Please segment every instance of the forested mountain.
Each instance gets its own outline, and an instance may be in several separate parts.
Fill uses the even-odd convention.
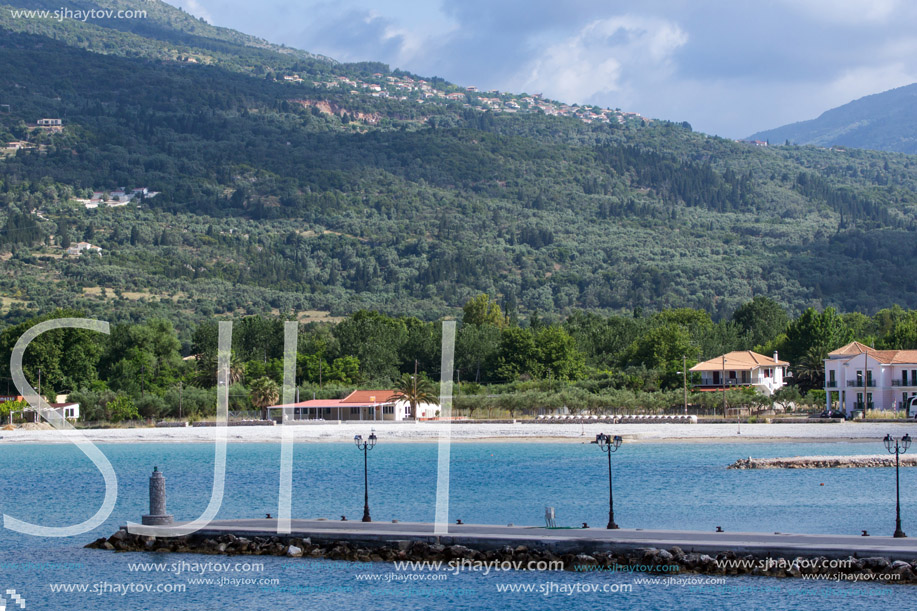
[[[796,314],[809,306],[873,312],[894,303],[917,307],[917,286],[904,265],[916,255],[917,159],[901,154],[791,146],[758,147],[692,132],[689,126],[606,109],[572,106],[520,93],[477,92],[432,77],[424,79],[377,64],[343,64],[207,25],[159,1],[18,1],[15,8],[101,7],[149,11],[146,20],[31,19],[0,6],[0,143],[12,143],[0,153],[0,294],[3,318],[12,323],[56,307],[74,308],[118,322],[165,316],[182,329],[216,314],[289,313],[310,319],[333,319],[363,308],[430,319],[457,312],[469,298],[482,292],[496,297],[510,317],[559,317],[580,308],[606,313],[684,307],[705,309],[719,320],[756,295],[768,295]],[[129,202],[97,199],[120,189],[148,188]],[[67,254],[80,241],[102,248]],[[38,126],[39,119],[61,119],[61,126]]]
[[[799,122],[754,134],[749,139],[768,140],[772,143],[812,144],[825,147],[840,146],[913,154],[917,153],[917,83],[861,98],[825,112],[815,119]]]

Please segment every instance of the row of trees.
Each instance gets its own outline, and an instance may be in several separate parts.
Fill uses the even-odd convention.
[[[776,351],[792,364],[797,391],[804,394],[823,385],[823,362],[828,352],[854,339],[882,348],[917,348],[917,312],[894,306],[871,316],[810,309],[792,320],[780,305],[762,296],[740,306],[729,320],[713,323],[707,312],[682,308],[647,315],[607,316],[579,311],[561,322],[549,323],[535,316],[523,327],[506,315],[494,300],[482,294],[466,302],[455,342],[456,377],[466,395],[501,395],[501,399],[463,399],[471,411],[482,405],[524,404],[528,399],[503,395],[548,392],[538,400],[547,405],[566,400],[584,405],[624,401],[621,393],[660,393],[655,399],[680,404],[665,394],[682,388],[682,368],[731,350],[753,349],[766,354]],[[114,325],[109,336],[82,329],[58,329],[38,336],[25,352],[24,371],[28,380],[49,398],[63,392],[80,399],[88,419],[118,420],[133,417],[189,416],[211,414],[215,403],[218,331],[217,322],[198,325],[189,348],[184,351],[172,323],[162,318],[139,323]],[[438,379],[442,337],[442,324],[360,310],[339,322],[299,325],[295,371],[300,393],[324,397],[339,397],[359,386],[391,387],[419,369],[424,378]],[[234,323],[229,377],[232,408],[238,410],[263,408],[278,401],[283,380],[284,319],[251,315]],[[81,312],[61,310],[0,330],[0,374],[11,394],[10,353],[22,334],[38,322],[52,318],[81,316]],[[531,388],[518,385],[528,383],[542,385]]]

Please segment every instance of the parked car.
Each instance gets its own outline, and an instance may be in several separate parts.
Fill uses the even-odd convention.
[[[818,415],[819,418],[837,418],[846,420],[847,418],[846,414],[842,411],[836,410],[825,410]]]

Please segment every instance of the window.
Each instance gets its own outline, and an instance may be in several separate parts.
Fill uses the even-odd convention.
[[[360,407],[351,407],[350,410],[350,414],[353,415],[359,415],[360,413]]]
[[[863,384],[863,374],[862,370],[857,370],[856,373],[856,385],[858,386],[862,386]]]
[[[383,414],[394,414],[394,405],[384,405],[383,408]]]
[[[835,383],[836,379],[835,378],[836,373],[835,370],[830,370],[829,373],[829,380],[831,383]]]
[[[903,387],[908,385],[908,371],[906,370],[902,370],[902,383]]]

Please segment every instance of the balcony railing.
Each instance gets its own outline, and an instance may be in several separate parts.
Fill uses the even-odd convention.
[[[837,388],[837,381],[835,380],[830,380],[826,382],[826,387],[829,388]]]
[[[891,383],[892,386],[898,386],[913,387],[917,386],[917,380],[902,380],[898,379],[896,380],[892,380]]]
[[[856,410],[862,410],[864,405],[863,402],[854,402],[853,407]],[[876,403],[872,402],[867,402],[866,405],[866,409],[869,410],[873,410]]]
[[[847,387],[864,387],[864,384],[863,381],[847,381]],[[876,387],[876,382],[873,380],[866,380],[865,387]]]

